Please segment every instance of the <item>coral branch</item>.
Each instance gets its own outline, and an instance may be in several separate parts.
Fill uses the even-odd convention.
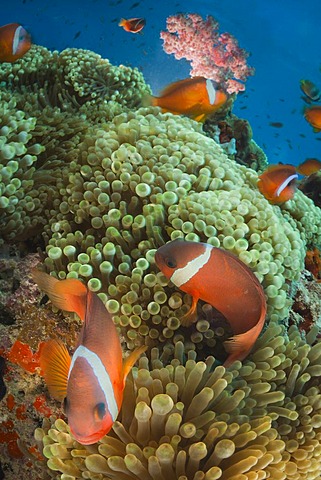
[[[208,16],[205,21],[199,14],[178,14],[167,18],[167,31],[162,31],[160,36],[164,43],[163,48],[166,53],[174,55],[176,59],[180,59],[184,58],[191,62],[192,69],[190,73],[191,76],[201,76],[216,81],[226,88],[229,93],[237,93],[245,89],[244,83],[249,75],[254,75],[254,69],[246,64],[246,60],[249,54],[243,49],[238,46],[238,42],[231,34],[227,33],[219,34],[218,31],[219,24],[212,16]]]

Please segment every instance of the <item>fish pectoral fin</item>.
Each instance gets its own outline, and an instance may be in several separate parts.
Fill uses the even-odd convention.
[[[185,314],[180,318],[181,325],[185,327],[189,327],[194,323],[197,321],[197,309],[198,297],[193,297],[192,304],[188,312]]]
[[[71,358],[65,345],[58,340],[50,340],[43,345],[40,354],[40,365],[43,372],[46,384],[51,395],[57,400],[62,401],[67,395],[67,387],[69,370],[71,362]]]
[[[122,373],[123,371],[123,377],[124,385],[128,374],[133,366],[139,358],[143,352],[144,353],[147,349],[148,347],[144,345],[139,347],[132,352],[129,356],[124,359],[123,364]]]

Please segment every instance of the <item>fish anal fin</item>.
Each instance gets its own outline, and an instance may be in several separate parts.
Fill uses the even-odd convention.
[[[265,318],[265,310],[264,310],[258,322],[250,329],[247,332],[236,335],[224,342],[224,346],[226,351],[229,355],[224,363],[223,367],[229,367],[233,362],[237,360],[242,361],[248,356],[252,349],[263,327]]]
[[[42,346],[40,354],[40,364],[45,380],[46,384],[51,395],[57,400],[61,401],[66,397],[67,393],[68,374],[71,362],[71,358],[65,345],[60,340],[50,340]]]
[[[126,379],[131,369],[136,362],[142,354],[146,351],[148,347],[144,345],[137,348],[132,352],[131,352],[129,356],[124,359],[123,363],[122,374],[123,372],[123,377],[124,385],[126,380]]]
[[[180,319],[181,325],[185,327],[189,327],[194,323],[197,321],[197,309],[198,297],[193,296],[192,304],[190,308],[187,313],[183,315]]]

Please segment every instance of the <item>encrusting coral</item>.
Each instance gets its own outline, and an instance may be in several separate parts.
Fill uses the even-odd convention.
[[[67,425],[61,418],[51,423],[46,421],[43,427],[36,430],[35,437],[43,449],[52,477],[61,472],[61,479],[109,479],[176,480],[239,480],[271,478],[278,480],[310,480],[319,478],[321,471],[321,393],[319,385],[321,344],[316,338],[317,328],[313,328],[306,338],[302,338],[296,326],[291,327],[287,335],[284,327],[272,323],[256,344],[251,360],[235,363],[228,371],[222,366],[214,367],[214,358],[209,356],[205,362],[197,362],[195,352],[190,352],[188,360],[184,360],[184,345],[180,342],[176,343],[174,358],[169,364],[160,360],[156,348],[152,352],[151,368],[147,358],[142,358],[126,386],[123,408],[110,434],[93,446],[81,446],[71,436]]]

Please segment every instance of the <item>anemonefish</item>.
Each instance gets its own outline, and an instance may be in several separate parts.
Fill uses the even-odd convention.
[[[22,57],[29,50],[31,46],[31,38],[29,33],[20,25],[16,23],[12,23],[0,27],[0,62],[14,62],[18,59]]]
[[[302,91],[310,101],[317,101],[321,98],[321,93],[317,86],[311,81],[310,80],[302,79],[300,82],[300,87]]]
[[[118,25],[123,27],[124,30],[128,32],[135,33],[139,33],[143,29],[146,24],[146,20],[143,18],[138,18],[126,19],[122,18],[119,23]]]
[[[190,117],[198,121],[204,121],[207,115],[211,114],[218,110],[228,99],[227,93],[213,81],[202,77],[193,77],[175,82],[167,86],[161,93],[160,97],[146,97],[146,102],[152,105],[161,107],[164,112],[170,112],[174,114],[182,114]]]
[[[51,340],[42,348],[40,356],[40,363],[50,394],[58,400],[63,401],[71,432],[77,441],[83,445],[87,445],[95,443],[108,433],[116,419],[122,404],[123,394],[126,378],[132,366],[147,347],[143,346],[138,348],[122,362],[122,350],[116,328],[110,315],[98,295],[92,292],[78,280],[74,279],[59,280],[39,270],[33,270],[33,278],[38,285],[48,296],[55,306],[66,311],[76,312],[84,322],[79,337],[76,349],[71,359],[65,346],[61,341]]]
[[[313,127],[313,131],[316,132],[320,132],[321,130],[321,105],[314,105],[316,106],[306,107],[304,110],[304,116],[308,123]]]
[[[298,177],[295,166],[287,164],[280,164],[276,165],[270,165],[259,177],[257,186],[260,191],[265,197],[269,201],[274,204],[280,204],[285,202],[293,197],[296,190],[296,180]]]
[[[196,309],[198,300],[200,299],[210,304],[222,313],[230,324],[235,335],[223,344],[229,355],[223,366],[228,366],[236,360],[243,360],[250,352],[263,327],[266,314],[266,302],[262,286],[249,268],[233,254],[205,243],[176,240],[168,243],[159,248],[154,256],[157,265],[164,275],[172,281],[174,285],[192,296],[192,305],[189,311],[182,319],[182,324],[187,327],[196,320]]]
[[[308,158],[302,163],[297,167],[297,171],[302,175],[308,176],[314,173],[315,173],[321,169],[321,161],[315,158]]]

